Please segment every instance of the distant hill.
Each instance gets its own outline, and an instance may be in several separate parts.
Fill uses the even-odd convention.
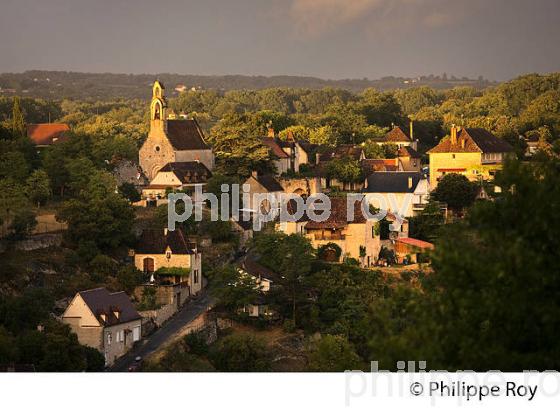
[[[439,89],[445,89],[460,86],[470,86],[481,89],[497,84],[481,78],[473,79],[431,75],[414,78],[386,77],[377,80],[361,79],[328,80],[312,77],[288,76],[253,76],[235,75],[213,76],[166,74],[140,74],[85,73],[56,71],[42,71],[37,70],[20,73],[0,73],[0,96],[18,95],[50,99],[73,98],[77,99],[150,98],[148,89],[156,77],[165,83],[169,95],[178,94],[175,88],[184,86],[184,89],[198,88],[225,91],[237,89],[260,89],[277,87],[306,88],[317,89],[327,87],[340,88],[355,92],[371,87],[382,90],[428,86]]]

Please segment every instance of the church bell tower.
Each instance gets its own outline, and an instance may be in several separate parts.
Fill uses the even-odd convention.
[[[153,87],[153,92],[152,99],[150,107],[150,126],[151,130],[158,129],[165,131],[165,125],[167,117],[167,102],[164,96],[164,92],[165,88],[159,80],[155,80]]]

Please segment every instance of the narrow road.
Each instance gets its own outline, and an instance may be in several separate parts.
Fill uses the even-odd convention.
[[[139,356],[143,358],[157,350],[166,342],[203,312],[211,305],[212,301],[209,295],[205,293],[198,299],[191,301],[180,310],[160,328],[150,336],[143,340],[143,343],[120,358],[116,362],[109,370],[113,372],[122,372],[127,371],[130,365],[135,362],[135,357]]]

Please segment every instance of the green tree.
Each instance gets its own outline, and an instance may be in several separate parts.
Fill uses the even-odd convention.
[[[311,264],[314,257],[314,251],[308,239],[296,234],[286,235],[279,233],[257,235],[254,242],[256,250],[262,255],[267,256],[258,261],[280,275],[278,291],[276,297],[281,309],[285,314],[290,316],[296,326],[298,325],[298,311],[308,302],[307,293],[309,276],[311,272]]]
[[[347,370],[359,370],[363,367],[360,358],[355,351],[352,345],[347,339],[342,336],[334,335],[325,335],[313,345],[308,356],[308,364],[309,370],[316,372],[343,372]]]
[[[27,136],[26,132],[26,128],[24,115],[20,105],[20,97],[14,97],[13,103],[11,123],[11,130],[13,138],[24,138]]]
[[[121,195],[130,202],[134,203],[140,200],[141,196],[137,189],[135,185],[131,183],[126,182],[122,184],[121,184],[118,189]]]
[[[30,200],[39,207],[40,205],[45,203],[51,195],[51,191],[50,180],[47,173],[44,170],[40,169],[35,171],[27,178],[27,193]]]
[[[431,196],[434,200],[446,203],[451,210],[456,211],[460,211],[468,207],[474,203],[476,194],[477,185],[469,181],[464,175],[451,173],[452,174],[446,174],[438,183],[437,187],[431,194]]]
[[[271,368],[271,359],[269,355],[269,350],[264,341],[251,335],[241,334],[235,334],[224,337],[213,345],[210,354],[211,361],[216,369],[223,372],[258,372],[269,371]]]
[[[219,304],[233,313],[237,313],[238,309],[242,308],[249,304],[254,303],[255,299],[260,295],[259,288],[255,280],[252,276],[246,274],[242,274],[233,266],[227,265],[214,270],[211,275],[211,292],[216,298]]]

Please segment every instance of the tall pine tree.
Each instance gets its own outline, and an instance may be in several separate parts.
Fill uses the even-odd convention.
[[[12,134],[15,139],[19,138],[23,138],[26,134],[26,128],[24,116],[20,104],[20,98],[16,96],[14,99],[12,114],[11,128]]]

